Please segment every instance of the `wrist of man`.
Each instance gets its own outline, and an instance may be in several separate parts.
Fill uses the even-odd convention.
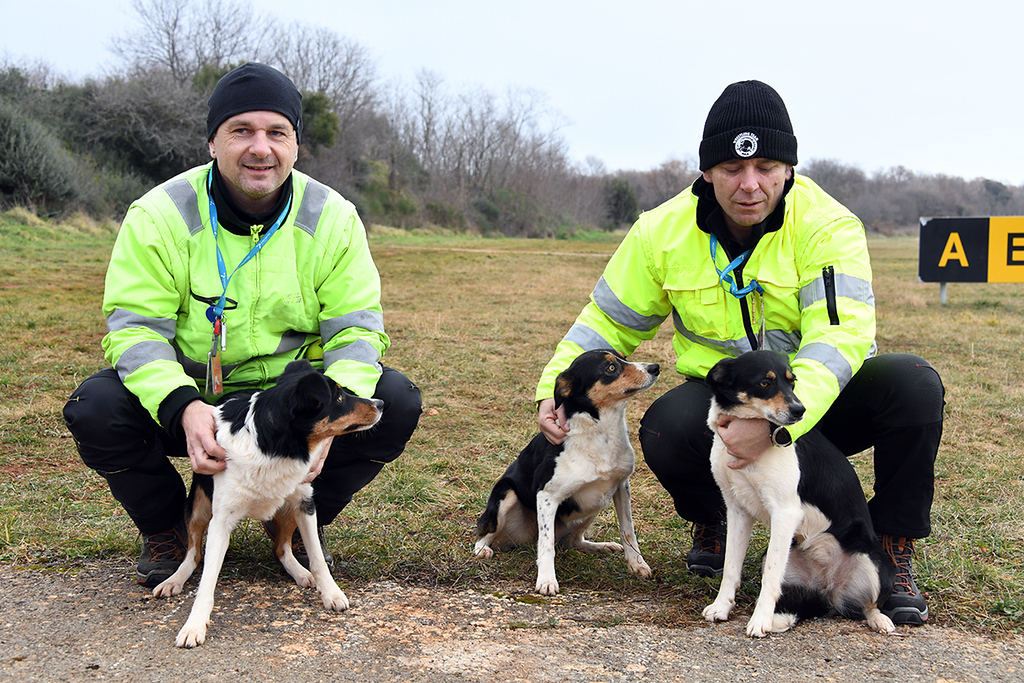
[[[775,425],[770,423],[770,437],[773,446],[781,448],[788,447],[792,445],[794,441],[787,428],[781,425]]]

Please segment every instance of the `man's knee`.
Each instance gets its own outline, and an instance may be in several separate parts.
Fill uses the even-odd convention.
[[[135,397],[126,389],[113,368],[106,368],[87,378],[70,396],[63,410],[65,423],[72,435],[83,461],[92,469],[105,472],[113,472],[127,467],[126,457],[141,457],[141,453],[158,447],[156,435],[157,426]]]
[[[691,462],[699,468],[706,466],[710,451],[711,436],[707,421],[710,393],[703,384],[695,383],[689,387],[685,384],[664,394],[651,405],[642,418],[639,430],[639,438],[645,461],[656,475],[668,469],[674,470]]]

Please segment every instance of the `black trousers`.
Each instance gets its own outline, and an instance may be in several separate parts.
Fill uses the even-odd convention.
[[[930,534],[930,512],[934,490],[934,465],[942,431],[944,389],[936,371],[924,360],[912,354],[886,354],[867,359],[815,428],[849,457],[874,446],[874,484],[869,506],[876,533],[920,539]],[[678,514],[691,522],[713,523],[724,504],[710,469],[710,452],[713,436],[706,423],[712,393],[702,381],[691,380],[665,393],[650,406],[641,421],[639,437],[646,463],[671,496]]]
[[[86,379],[70,397],[64,409],[64,418],[85,464],[105,478],[115,499],[121,504],[143,534],[161,533],[171,528],[182,519],[187,496],[185,484],[168,457],[188,457],[185,440],[173,438],[154,421],[135,396],[126,389],[113,368],[106,368]],[[373,396],[384,401],[383,415],[377,426],[371,430],[335,437],[321,473],[313,482],[314,498],[319,525],[329,524],[351,500],[353,495],[369,483],[387,463],[399,458],[418,423],[422,404],[419,389],[401,373],[385,367]]]

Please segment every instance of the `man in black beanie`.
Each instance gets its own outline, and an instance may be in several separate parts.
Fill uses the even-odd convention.
[[[558,346],[541,377],[536,396],[541,430],[553,444],[563,440],[565,417],[552,400],[555,377],[582,351],[611,348],[627,356],[671,317],[678,372],[689,379],[654,401],[641,420],[639,438],[646,462],[670,494],[679,516],[693,523],[694,539],[686,567],[697,574],[711,576],[722,573],[726,529],[724,503],[711,473],[709,458],[713,436],[706,423],[711,394],[703,380],[716,361],[758,348],[787,353],[799,379],[796,392],[807,409],[804,418],[791,428],[776,428],[765,420],[735,420],[718,429],[732,456],[747,464],[772,445],[787,445],[813,427],[849,456],[874,447],[875,490],[869,505],[874,526],[897,571],[896,588],[882,609],[896,624],[923,624],[929,609],[912,576],[912,540],[929,536],[935,459],[942,431],[944,392],[939,376],[925,360],[910,354],[876,354],[872,276],[863,224],[809,179],[796,174],[797,142],[786,106],[775,89],[754,80],[730,84],[710,109],[699,150],[701,176],[678,196],[640,216],[607,265],[586,306]]]
[[[399,456],[417,425],[421,409],[419,389],[402,374],[380,363],[391,342],[384,330],[379,276],[368,249],[365,231],[353,205],[330,188],[294,169],[302,131],[302,96],[290,79],[273,67],[250,62],[230,71],[217,84],[209,100],[207,143],[213,161],[168,180],[131,204],[119,232],[108,267],[103,307],[109,329],[101,344],[110,366],[87,378],[68,400],[63,413],[84,462],[102,476],[143,536],[137,582],[152,588],[174,573],[184,556],[185,483],[168,457],[188,457],[195,473],[214,474],[225,468],[224,451],[216,442],[212,403],[228,392],[271,386],[291,360],[306,359],[352,393],[384,400],[384,415],[374,430],[334,438],[325,459],[313,464],[306,481],[312,481],[318,524],[326,526],[385,465]],[[297,534],[292,543],[299,562],[309,563]]]

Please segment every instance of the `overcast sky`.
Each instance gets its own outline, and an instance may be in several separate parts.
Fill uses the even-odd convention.
[[[900,165],[919,173],[988,178],[1024,186],[1024,82],[1024,3],[1020,0],[867,0],[839,3],[822,0],[779,0],[759,3],[673,0],[520,0],[498,3],[481,0],[253,0],[258,11],[286,22],[297,20],[329,28],[364,45],[377,61],[379,77],[411,83],[422,68],[439,74],[455,92],[482,87],[500,96],[510,88],[529,88],[543,93],[564,124],[560,130],[575,161],[596,157],[610,169],[649,170],[670,159],[695,160],[707,110],[727,84],[755,77],[774,86],[787,103],[798,139],[800,160],[833,159],[871,173]],[[117,64],[108,47],[135,24],[128,0],[0,0],[0,58],[17,63],[42,61],[74,79],[100,75]]]

